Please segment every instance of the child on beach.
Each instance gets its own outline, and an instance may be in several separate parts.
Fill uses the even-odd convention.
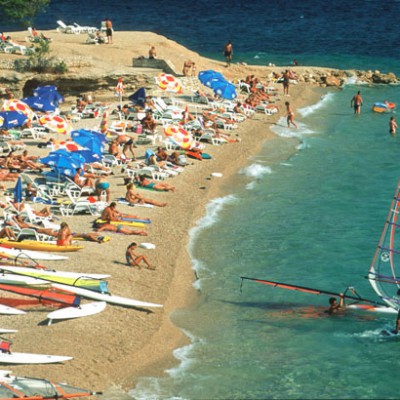
[[[396,130],[398,127],[397,123],[394,117],[393,116],[390,118],[389,125],[389,131],[391,135],[395,135],[396,134]]]
[[[147,268],[151,270],[155,270],[155,267],[151,265],[146,256],[142,255],[138,255],[134,252],[137,248],[137,244],[136,242],[132,242],[128,247],[126,251],[126,259],[128,266],[135,267],[141,269],[140,263],[143,261],[147,266]]]

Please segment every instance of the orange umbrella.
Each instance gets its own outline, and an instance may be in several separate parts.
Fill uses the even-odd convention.
[[[189,134],[186,130],[179,126],[175,125],[169,125],[164,128],[164,132],[167,137],[168,137],[180,147],[184,149],[189,149],[195,146],[195,142],[191,134]]]
[[[71,124],[64,119],[58,115],[44,115],[46,116],[42,116],[39,120],[39,123],[49,129],[57,133],[65,134],[69,134],[72,130],[73,128]]]
[[[103,114],[103,116],[100,125],[100,132],[105,135],[107,134],[108,130],[108,125],[107,121],[108,115],[106,110]]]
[[[155,78],[157,85],[163,90],[172,92],[177,93],[182,93],[182,85],[173,75],[162,73],[155,77]]]
[[[5,100],[2,107],[1,111],[17,111],[22,113],[27,116],[29,120],[33,119],[35,114],[34,113],[30,107],[25,103],[19,100],[15,99],[11,99],[9,100]]]

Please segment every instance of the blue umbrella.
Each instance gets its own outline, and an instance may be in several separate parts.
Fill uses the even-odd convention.
[[[43,99],[47,99],[57,107],[58,107],[59,103],[61,103],[64,101],[64,97],[59,93],[57,87],[56,87],[52,85],[46,85],[44,86],[40,86],[35,89],[33,93],[34,97],[39,97]]]
[[[104,145],[107,140],[104,135],[92,131],[82,130],[77,131],[72,131],[71,136],[74,142],[84,147],[91,152],[100,156],[104,150]]]
[[[227,82],[223,82],[215,83],[212,88],[213,88],[214,92],[215,93],[225,99],[229,99],[232,100],[236,98],[237,97],[236,88],[232,83],[225,81]]]
[[[17,111],[4,111],[0,112],[0,128],[5,130],[16,127],[24,125],[28,119],[29,118],[25,115]]]
[[[19,177],[13,190],[14,194],[14,203],[21,203],[22,201],[22,182],[21,177]]]
[[[226,80],[222,74],[213,70],[207,70],[203,71],[199,71],[198,78],[203,85],[210,87],[212,87],[212,81],[226,81]]]
[[[98,162],[101,160],[101,156],[92,152],[89,150],[81,150],[72,152],[73,154],[76,153],[83,157],[85,161],[85,163],[89,163]]]
[[[127,98],[133,103],[143,108],[145,107],[146,94],[145,89],[144,87],[143,87],[139,89],[134,93]]]
[[[82,162],[82,158],[78,159],[78,155],[76,156],[72,156],[71,153],[63,150],[59,150],[54,152],[50,152],[48,156],[40,158],[38,161],[46,165],[49,165],[55,168],[59,168],[66,169],[75,170],[78,168],[82,168],[84,162]]]
[[[49,99],[47,98],[36,96],[33,96],[25,98],[21,100],[31,107],[31,109],[39,111],[55,111],[57,107],[57,105]]]

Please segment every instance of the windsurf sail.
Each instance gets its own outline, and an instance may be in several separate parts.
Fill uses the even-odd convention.
[[[400,280],[397,275],[396,266],[400,266],[400,250],[399,239],[400,237],[398,217],[400,204],[400,181],[399,179],[396,189],[379,242],[372,260],[368,275],[369,282],[374,290],[385,303],[396,310],[400,310],[400,296],[398,293],[400,286]]]
[[[63,293],[56,292],[54,289],[42,289],[44,290],[14,286],[10,285],[0,284],[0,290],[8,291],[9,292],[19,294],[25,296],[37,298],[41,301],[46,301],[53,302],[68,306],[79,307],[80,303],[80,297],[74,295]]]
[[[249,280],[257,282],[263,284],[284,289],[293,290],[311,294],[333,296],[339,297],[341,294],[339,293],[318,289],[302,286],[273,281],[263,279],[253,278],[241,276],[243,285],[243,280]],[[350,287],[345,290],[342,297],[353,300],[356,302],[363,302],[381,306],[387,306],[387,304],[377,301],[364,298],[358,295],[354,288]],[[347,292],[349,289],[355,295],[348,295]]]
[[[53,399],[68,399],[88,397],[94,395],[101,395],[101,392],[94,392],[84,389],[77,388],[63,383],[57,383],[44,379],[20,377],[10,375],[9,371],[0,371],[0,399],[19,399],[30,400]]]

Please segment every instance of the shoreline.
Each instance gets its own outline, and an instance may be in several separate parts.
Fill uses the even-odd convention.
[[[46,312],[31,313],[23,317],[4,317],[4,326],[15,327],[21,331],[13,337],[15,351],[38,352],[71,355],[75,359],[64,365],[46,366],[25,366],[11,367],[15,375],[40,376],[96,390],[104,390],[114,386],[130,389],[134,387],[141,376],[162,376],[166,368],[176,365],[179,361],[174,358],[172,351],[191,341],[172,322],[169,315],[176,310],[198,302],[198,293],[193,287],[195,276],[188,250],[190,230],[204,214],[206,205],[213,199],[232,192],[231,183],[237,179],[237,172],[269,142],[274,149],[274,141],[293,141],[292,152],[287,148],[287,158],[295,152],[297,140],[279,138],[269,129],[283,113],[283,103],[286,98],[281,97],[279,113],[272,116],[256,114],[254,118],[245,122],[237,129],[242,141],[221,146],[207,145],[207,150],[213,157],[212,161],[192,162],[180,176],[168,181],[177,187],[177,193],[143,193],[149,197],[168,202],[168,206],[162,209],[147,210],[118,205],[120,211],[152,218],[153,222],[149,228],[149,237],[139,241],[149,241],[157,245],[156,251],[143,251],[157,266],[156,271],[134,270],[115,264],[122,261],[125,247],[138,237],[123,237],[112,234],[111,242],[102,245],[84,242],[85,249],[76,254],[69,253],[70,260],[64,263],[53,263],[49,266],[62,270],[108,273],[112,275],[110,282],[111,291],[116,294],[164,304],[164,309],[147,314],[139,311],[108,306],[104,313],[92,317],[64,322],[47,327],[34,325]],[[295,109],[314,103],[325,90],[315,86],[302,83],[291,87],[290,101]],[[73,228],[89,231],[91,216],[65,217]],[[113,186],[112,199],[124,192],[121,176],[117,174],[112,180]],[[224,177],[209,179],[211,172],[221,172]],[[245,73],[253,68],[240,65],[240,73]],[[140,152],[146,147],[140,146]]]

